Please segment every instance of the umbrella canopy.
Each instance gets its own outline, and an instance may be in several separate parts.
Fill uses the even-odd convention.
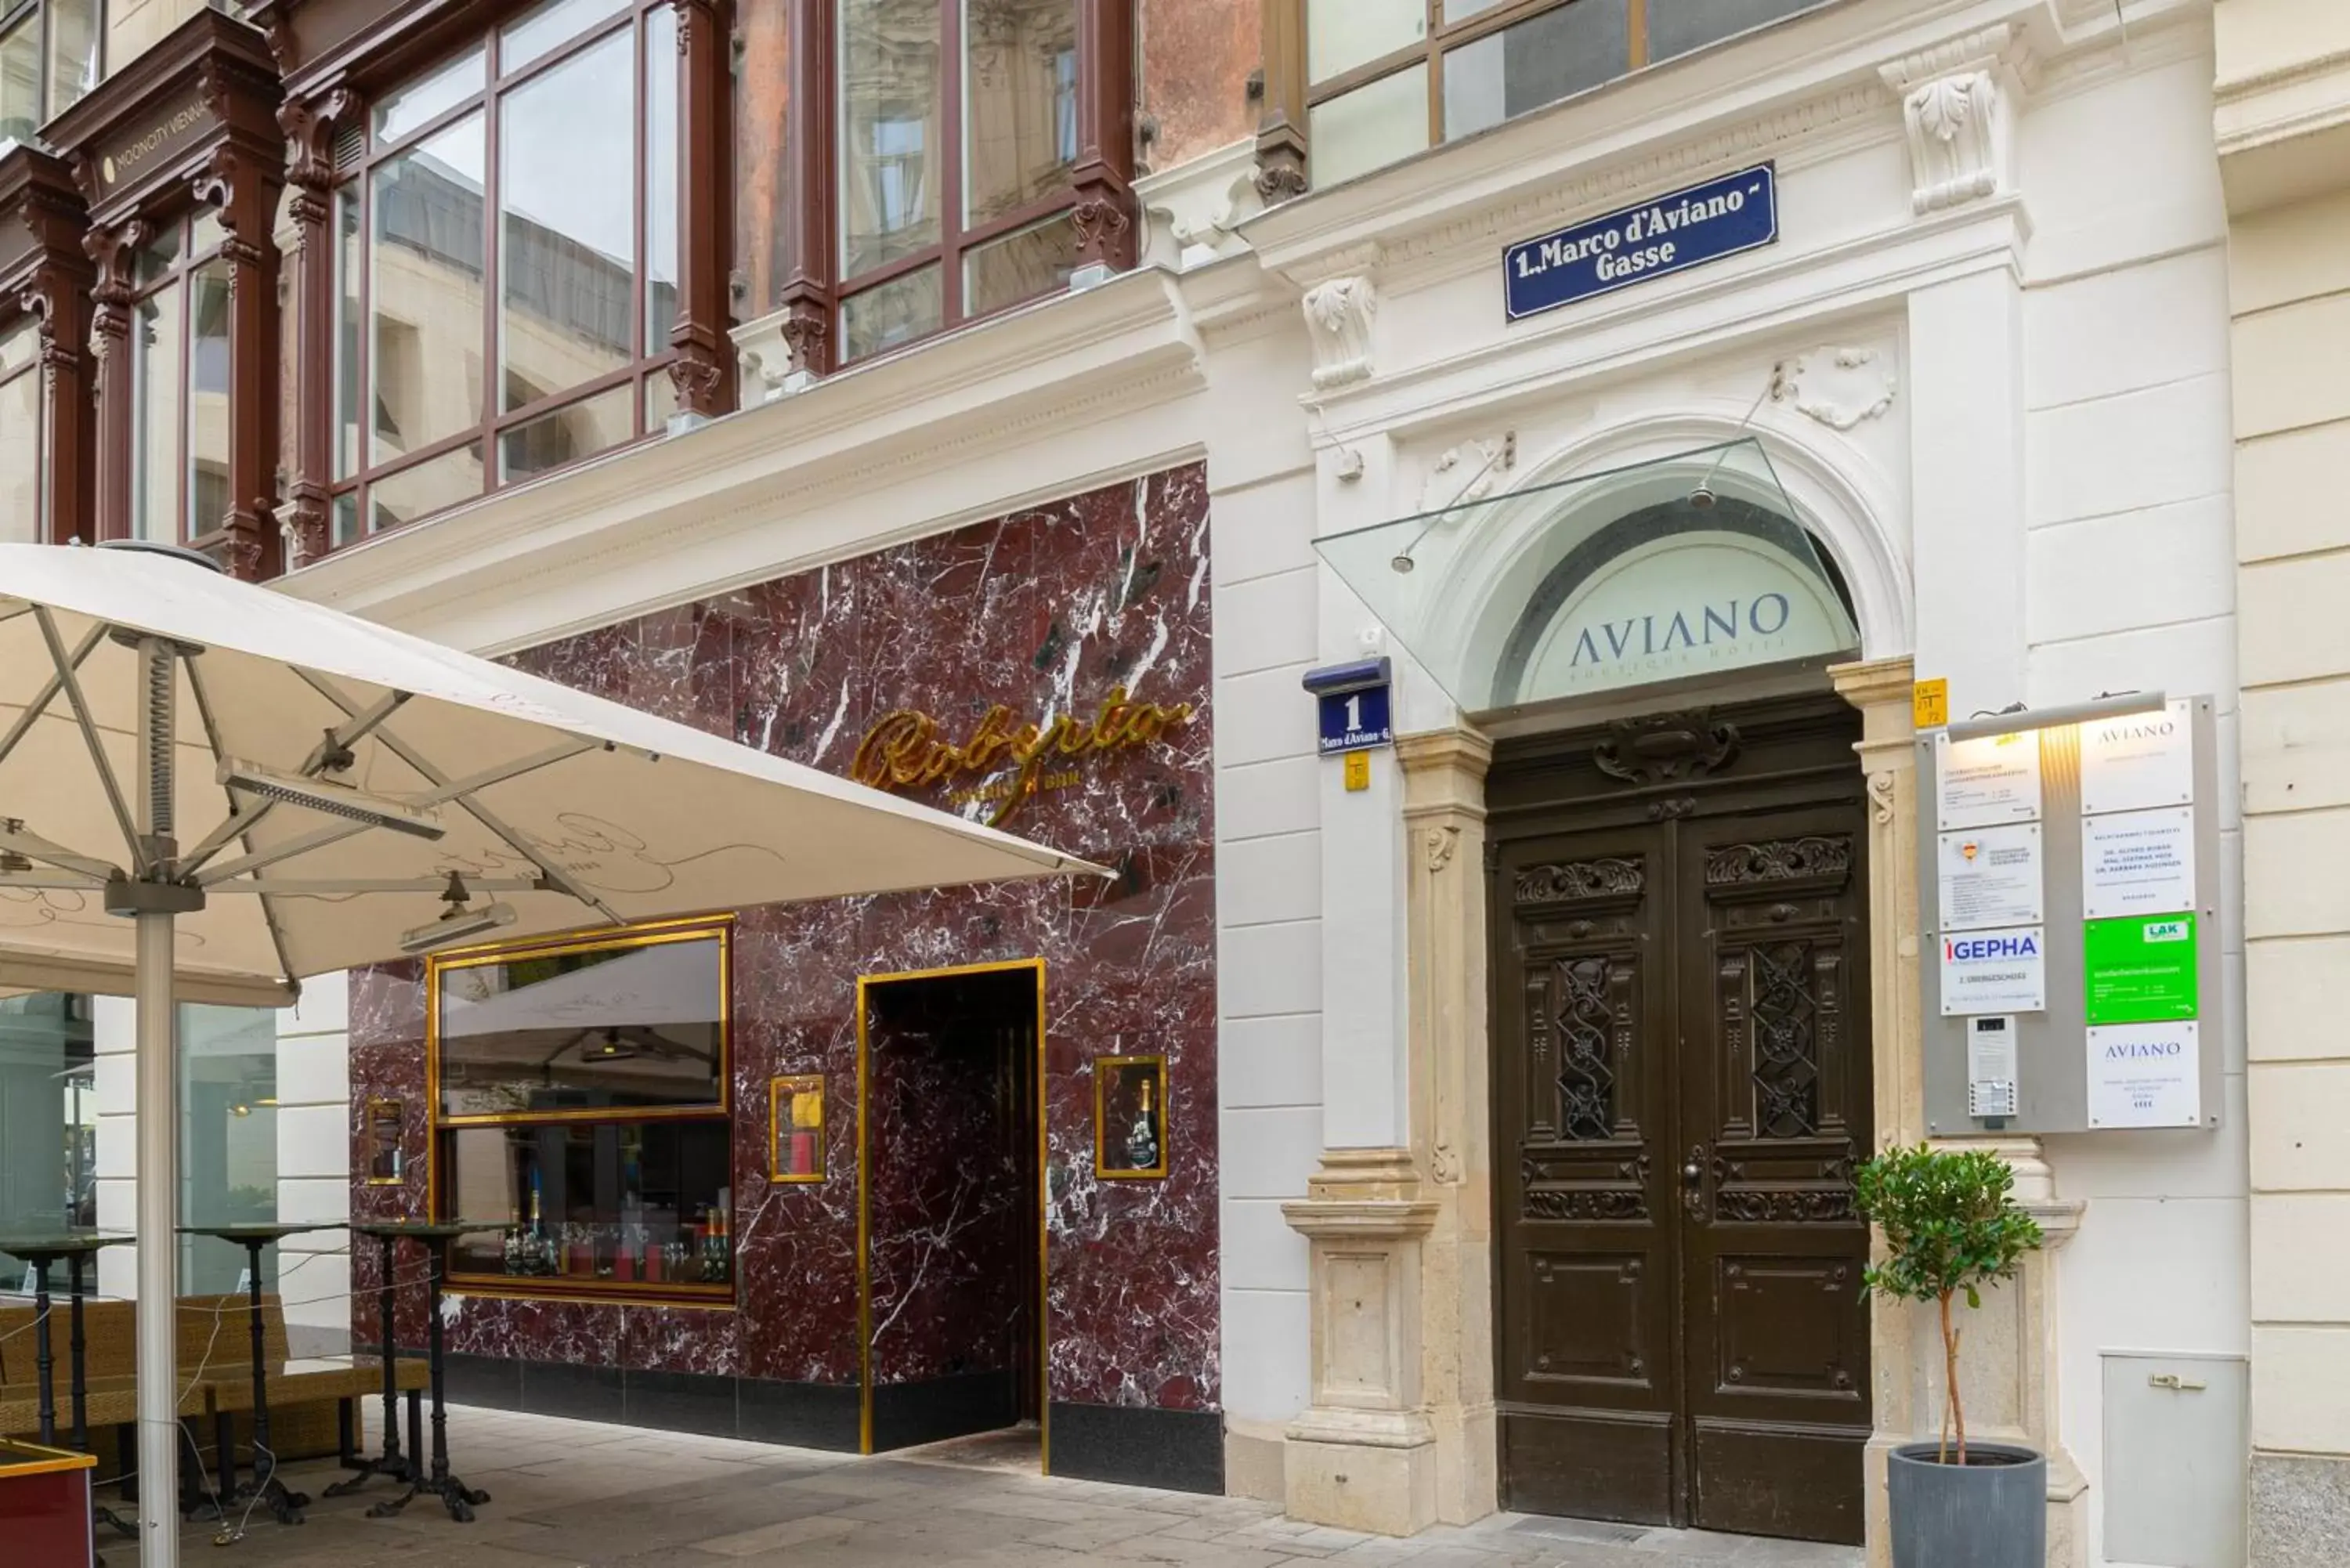
[[[173,1300],[178,1158],[173,1013],[177,999],[268,1004],[288,999],[300,977],[480,941],[765,903],[1099,869],[1050,850],[530,676],[224,577],[178,549],[0,545],[0,988],[126,992],[137,996],[138,1282],[142,1303]],[[141,1557],[150,1568],[176,1568],[178,1433],[172,1313],[149,1309],[137,1317]],[[427,1483],[460,1518],[478,1497],[438,1476]]]
[[[132,976],[132,926],[107,913],[106,884],[140,872],[133,842],[140,733],[150,704],[137,640],[153,633],[182,650],[172,668],[178,877],[206,896],[175,923],[175,966],[183,1000],[282,1003],[296,979],[397,957],[454,906],[477,941],[757,904],[1091,870],[1083,861],[546,680],[224,577],[164,553],[0,545],[0,987],[129,992]]]

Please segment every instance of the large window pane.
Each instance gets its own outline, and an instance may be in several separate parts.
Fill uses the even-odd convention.
[[[572,40],[596,24],[626,9],[629,0],[549,0],[507,26],[501,33],[499,67],[501,77],[518,72],[556,47]],[[673,51],[665,60],[673,61]]]
[[[1066,288],[1076,262],[1076,240],[1074,225],[1065,213],[1017,231],[967,254],[964,290],[966,314],[975,317]]]
[[[647,231],[644,237],[646,326],[644,353],[657,353],[667,346],[677,316],[680,224],[678,200],[679,159],[675,11],[667,6],[658,6],[646,16],[646,31],[645,209]]]
[[[169,283],[136,304],[130,327],[133,410],[132,524],[136,537],[164,543],[181,543],[181,446],[184,420],[184,289],[179,283]]]
[[[513,410],[622,367],[634,359],[634,285],[637,254],[633,200],[636,127],[633,36],[623,30],[504,98],[500,136],[503,409]]]
[[[1426,32],[1427,0],[1307,0],[1307,57],[1309,79],[1323,82],[1424,39]]]
[[[840,0],[840,215],[843,277],[850,278],[940,243],[941,233],[940,187],[945,176],[939,134],[942,87],[937,6],[901,0]]]
[[[78,994],[40,993],[0,998],[0,1232],[33,1232],[95,1223],[95,1103],[89,1000]],[[27,1282],[28,1270],[22,1261],[0,1252],[0,1292],[15,1293]],[[95,1287],[95,1270],[85,1272],[85,1287]],[[52,1276],[60,1285],[66,1274],[61,1265]]]
[[[200,265],[190,276],[191,309],[188,455],[188,537],[195,537],[219,528],[232,503],[228,483],[230,435],[229,370],[230,269],[226,261],[215,260]]]
[[[1648,0],[1647,19],[1649,60],[1659,61],[1817,6],[1825,0]]]
[[[1425,150],[1428,145],[1428,74],[1424,66],[1414,66],[1314,107],[1309,115],[1312,178],[1316,188],[1326,188]]]
[[[77,101],[97,85],[100,76],[102,26],[102,0],[47,0],[49,35],[48,90],[46,115],[52,119]]]
[[[187,1005],[179,1010],[182,1187],[179,1210],[183,1226],[273,1222],[277,1217],[276,1044],[275,1013],[266,1010]],[[225,1293],[240,1289],[249,1262],[244,1248],[214,1238],[190,1236],[182,1238],[181,1283],[185,1293]],[[275,1248],[264,1251],[263,1288],[276,1288]]]
[[[1076,152],[1076,0],[964,0],[963,155],[966,167],[966,225],[977,225],[1051,195],[1065,182]]]
[[[1444,63],[1444,134],[1448,140],[1470,134],[1624,75],[1629,68],[1629,34],[1627,0],[1575,0],[1573,4],[1535,16],[1446,53]]]
[[[663,1289],[725,1287],[731,1277],[730,1128],[719,1120],[459,1127],[442,1134],[444,1211],[454,1219],[504,1220],[506,1230],[462,1237],[452,1250],[452,1273]]]
[[[933,264],[850,297],[841,307],[841,357],[843,364],[939,329],[943,311],[941,269]]]
[[[26,317],[0,330],[0,542],[34,542],[39,539],[45,512],[45,473],[41,438],[42,378],[36,367],[38,338],[36,322]]]
[[[0,33],[0,141],[31,141],[43,119],[41,105],[42,70],[38,9],[35,9],[13,27]]]
[[[457,122],[372,172],[373,242],[369,250],[372,462],[379,464],[480,422],[482,416],[482,358],[484,148],[482,117],[477,113]]]
[[[552,953],[442,968],[437,1035],[440,1113],[450,1116],[722,1105],[725,1089],[722,1056],[723,999],[720,938],[712,935],[586,951]]]
[[[370,483],[368,493],[370,531],[382,531],[481,494],[484,483],[483,444],[479,440]]]
[[[484,50],[477,47],[376,102],[371,119],[375,141],[380,148],[398,143],[442,114],[483,90],[485,81]]]
[[[512,482],[559,468],[633,439],[637,392],[634,383],[627,383],[507,429],[500,434],[501,471],[504,482]]]

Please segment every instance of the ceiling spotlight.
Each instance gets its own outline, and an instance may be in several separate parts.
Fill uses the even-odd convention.
[[[274,772],[232,757],[222,758],[216,778],[222,784],[258,799],[273,801],[427,840],[439,840],[446,832],[434,811],[312,779]]]
[[[1409,574],[1414,570],[1416,564],[1412,556],[1408,553],[1400,553],[1391,558],[1390,565],[1392,570],[1399,574]]]
[[[634,1059],[639,1054],[638,1047],[615,1031],[607,1031],[603,1039],[582,1052],[583,1060],[590,1062],[616,1062]]]
[[[434,951],[510,925],[516,919],[516,911],[509,905],[494,902],[476,909],[468,908],[469,895],[459,874],[452,872],[442,898],[450,906],[434,922],[403,932],[399,940],[400,951],[412,957]]]
[[[11,849],[0,849],[0,873],[31,873],[35,868],[33,860],[18,852]],[[0,836],[14,835],[23,832],[24,823],[18,818],[0,818]]]
[[[1708,483],[1700,482],[1690,493],[1687,498],[1688,504],[1694,510],[1711,510],[1717,503],[1718,497]]]

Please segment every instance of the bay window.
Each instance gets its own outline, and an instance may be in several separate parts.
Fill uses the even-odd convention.
[[[43,405],[38,324],[30,315],[19,315],[11,320],[0,320],[0,543],[42,543],[47,510],[47,468],[43,434]]]
[[[9,141],[34,142],[40,127],[88,92],[99,79],[104,16],[101,0],[0,0],[0,146]]]
[[[130,332],[132,442],[130,476],[132,537],[174,545],[186,544],[221,528],[230,509],[230,265],[222,254],[225,235],[216,209],[204,205],[167,224],[136,254]]]
[[[545,0],[443,63],[373,99],[365,117],[363,152],[339,164],[333,199],[331,542],[338,545],[660,431],[679,404],[669,369],[680,306],[679,17],[671,0]]]
[[[1110,272],[1133,265],[1131,0],[808,0],[784,25],[746,17],[734,133],[742,193],[735,256],[748,314],[787,313],[781,331],[795,368],[820,373],[1066,288],[1077,270],[1097,263]]]
[[[1312,183],[1328,187],[1723,39],[1814,8],[1825,0],[1268,0],[1267,38],[1291,46],[1269,50],[1265,124],[1259,141],[1268,185],[1279,195],[1304,190],[1302,163],[1310,147]]]

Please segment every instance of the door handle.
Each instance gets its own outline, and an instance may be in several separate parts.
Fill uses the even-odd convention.
[[[1693,1159],[1685,1163],[1681,1168],[1682,1178],[1685,1183],[1694,1186],[1701,1182],[1703,1174],[1701,1165]]]
[[[2203,1392],[2207,1386],[2206,1383],[2189,1380],[2176,1374],[2162,1374],[2149,1376],[2149,1386],[2156,1388],[2179,1392]]]

